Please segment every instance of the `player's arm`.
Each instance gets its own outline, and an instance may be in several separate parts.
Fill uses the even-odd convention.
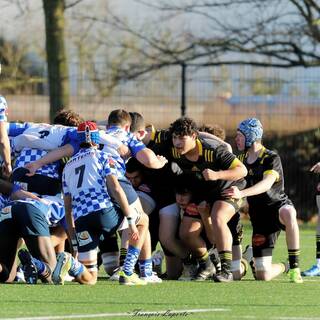
[[[72,253],[74,257],[76,257],[78,253],[78,241],[77,241],[75,225],[73,216],[72,211],[72,202],[71,195],[69,194],[64,194],[63,199],[64,197],[65,215],[67,226],[67,233],[70,244],[72,248]]]
[[[138,240],[139,238],[139,234],[136,226],[131,214],[129,205],[125,194],[115,175],[110,174],[106,176],[106,183],[108,190],[113,198],[114,198],[119,205],[125,217],[127,218],[132,239],[134,240]]]
[[[236,181],[246,176],[247,174],[247,170],[243,163],[235,157],[229,168],[225,170],[216,171],[209,169],[207,169],[203,170],[202,174],[205,180],[209,181],[222,180]]]
[[[120,156],[124,158],[128,158],[130,156],[130,152],[129,148],[125,145],[118,139],[115,137],[114,137],[102,130],[100,130],[99,133],[99,144],[106,145],[114,149],[118,152]]]
[[[238,199],[245,197],[248,197],[264,193],[271,189],[272,186],[276,181],[278,177],[275,173],[270,173],[272,174],[264,174],[263,179],[254,185],[248,188],[241,190],[239,190],[236,186],[232,186],[232,187],[223,191],[222,195],[227,196]]]
[[[136,153],[136,156],[135,156],[138,161],[148,168],[155,169],[159,169],[161,168],[168,162],[166,158],[162,156],[158,155],[155,154],[152,150],[148,148],[144,148]]]
[[[2,179],[0,179],[0,192],[3,194],[10,196],[11,199],[13,200],[24,199],[29,198],[39,200],[39,198],[35,195],[32,193],[22,190],[20,186],[4,180]]]
[[[3,160],[3,166],[2,171],[3,169],[3,174],[8,177],[11,174],[12,170],[11,162],[10,145],[7,130],[6,122],[2,121],[0,123],[0,154]]]
[[[313,166],[312,167],[310,170],[312,172],[316,173],[320,173],[320,162],[317,163]]]
[[[61,159],[65,157],[71,157],[74,153],[74,148],[71,144],[67,144],[63,146],[51,151],[41,158],[36,161],[26,164],[25,167],[31,172],[26,175],[30,176],[34,175],[37,170],[43,166],[52,163]]]

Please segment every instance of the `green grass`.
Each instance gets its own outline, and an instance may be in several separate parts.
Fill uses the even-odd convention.
[[[202,283],[167,281],[160,285],[150,285],[143,287],[126,287],[107,281],[103,277],[94,287],[84,286],[73,283],[68,283],[64,286],[37,285],[33,286],[21,284],[7,285],[0,285],[0,318],[16,318],[39,317],[46,320],[48,316],[86,315],[91,314],[122,313],[122,316],[106,315],[99,318],[118,319],[164,319],[168,318],[179,319],[266,319],[320,319],[320,305],[318,299],[320,291],[320,278],[308,279],[302,284],[295,284],[289,283],[285,275],[270,282],[258,282],[253,280],[250,270],[242,282],[235,282],[226,284],[209,282]],[[314,262],[315,242],[315,227],[303,226],[301,230],[301,240],[302,246],[301,265],[302,269],[308,268]],[[138,309],[145,311],[155,311],[201,309],[221,309],[198,313],[170,317],[166,315],[149,317],[134,316],[133,312]],[[274,261],[284,261],[287,256],[284,235],[283,233],[278,241],[274,256]],[[244,244],[248,243],[250,238],[250,231],[246,226]],[[89,319],[83,316],[77,319]],[[94,319],[99,317],[90,317]]]

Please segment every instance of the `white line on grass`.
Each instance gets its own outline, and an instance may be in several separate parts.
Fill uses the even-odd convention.
[[[70,319],[78,319],[112,317],[136,317],[140,316],[149,317],[154,316],[158,317],[161,316],[170,318],[181,315],[190,315],[194,313],[217,312],[226,312],[231,311],[231,309],[215,308],[210,309],[197,309],[179,310],[175,310],[167,309],[169,310],[149,311],[145,311],[141,309],[136,309],[130,312],[122,313],[111,313],[89,314],[78,314],[70,315],[48,316],[27,317],[9,318],[1,318],[1,320],[47,320]]]

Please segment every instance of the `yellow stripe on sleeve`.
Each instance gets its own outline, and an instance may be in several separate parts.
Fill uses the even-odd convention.
[[[239,165],[239,164],[243,164],[242,163],[238,158],[235,158],[232,162],[228,169],[232,169]]]
[[[263,175],[266,175],[271,174],[275,176],[276,177],[276,181],[277,183],[280,179],[280,176],[278,172],[274,170],[267,170],[265,171],[264,171]]]

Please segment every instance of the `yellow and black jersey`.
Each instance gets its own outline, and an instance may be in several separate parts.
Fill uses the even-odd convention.
[[[270,174],[274,175],[277,178],[271,189],[264,193],[257,195],[248,197],[247,200],[251,208],[260,208],[266,206],[273,206],[271,205],[280,206],[290,201],[284,191],[284,187],[283,170],[280,157],[276,152],[267,149],[263,147],[256,161],[252,164],[248,164],[247,159],[248,154],[244,153],[239,155],[238,157],[241,162],[247,167],[248,173],[245,178],[247,183],[246,188],[250,187],[256,184],[260,181],[262,181],[264,176]]]
[[[153,127],[152,128],[151,137],[147,147],[151,149],[157,154],[162,155],[166,154],[168,149],[172,146],[172,141],[170,132],[167,129],[157,130]]]
[[[238,185],[241,190],[244,186],[244,180],[232,181],[221,180],[213,181],[205,181],[202,174],[203,170],[210,169],[214,171],[227,170],[236,166],[239,162],[236,156],[227,150],[224,145],[218,145],[214,148],[207,142],[201,139],[197,139],[196,144],[199,155],[197,161],[191,161],[184,155],[180,155],[174,147],[171,147],[170,152],[167,157],[170,162],[175,162],[181,170],[181,172],[189,174],[194,174],[198,179],[204,181],[204,189],[210,189],[212,194],[215,192],[220,194],[222,190],[226,189],[232,185]]]

